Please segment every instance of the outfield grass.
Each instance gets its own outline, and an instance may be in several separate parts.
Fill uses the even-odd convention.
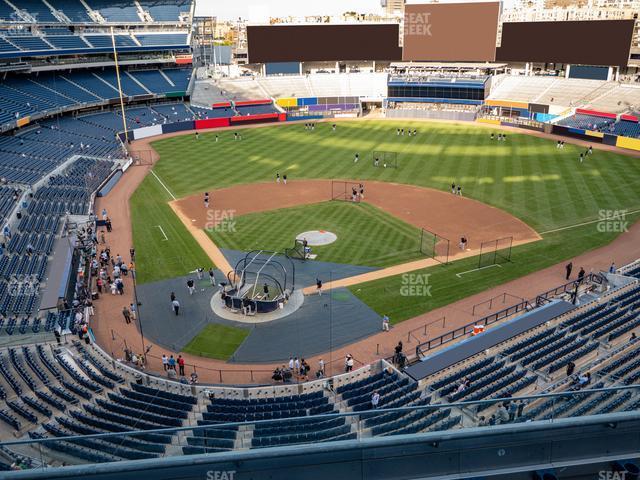
[[[489,139],[491,129],[467,124],[458,125],[420,122],[354,121],[339,123],[336,132],[332,132],[330,124],[318,124],[314,132],[305,131],[304,126],[298,124],[245,130],[242,142],[234,142],[232,130],[219,133],[219,142],[215,142],[215,134],[203,134],[198,141],[191,135],[161,139],[152,144],[161,157],[154,170],[177,198],[194,193],[231,185],[273,180],[276,172],[287,173],[290,179],[337,178],[390,181],[448,190],[452,181],[463,184],[465,195],[510,212],[540,232],[596,218],[599,210],[640,206],[640,161],[610,152],[596,152],[581,165],[577,159],[582,148],[567,144],[563,150],[557,150],[555,142],[523,134],[509,134],[505,143]],[[399,169],[373,168],[370,156],[374,150],[398,151]],[[398,126],[416,128],[419,135],[398,137],[395,132]],[[353,163],[354,152],[359,152],[362,159],[357,165]]]
[[[187,346],[182,350],[186,353],[225,361],[229,359],[248,335],[250,330],[214,324],[208,324],[204,328],[197,336],[193,338]]]
[[[636,159],[611,152],[596,151],[581,164],[577,161],[582,148],[568,144],[559,151],[555,142],[523,134],[510,133],[504,143],[488,139],[491,129],[478,126],[414,122],[355,121],[339,123],[335,133],[328,124],[319,124],[313,132],[305,131],[303,125],[290,125],[246,130],[242,142],[233,142],[233,132],[219,132],[220,141],[215,143],[215,134],[203,134],[198,141],[191,135],[159,140],[153,143],[161,158],[153,170],[176,197],[236,184],[273,180],[276,172],[288,175],[290,179],[337,178],[389,181],[447,190],[452,181],[463,184],[465,195],[510,212],[543,234],[544,240],[514,249],[512,265],[466,275],[459,282],[454,274],[475,267],[477,260],[463,260],[447,267],[434,267],[432,298],[398,299],[401,277],[395,277],[354,287],[354,292],[378,312],[389,313],[396,322],[559,262],[610,242],[616,235],[598,232],[593,225],[546,234],[550,230],[597,219],[601,210],[635,209],[640,207],[640,162]],[[188,263],[200,263],[201,252],[169,208],[162,206],[169,196],[151,175],[135,194],[131,204],[134,215],[134,240],[137,251],[148,261],[138,264],[140,281],[176,276],[182,271],[168,262],[159,267],[156,259],[189,257]],[[398,151],[399,169],[373,168],[370,156],[373,150]],[[170,225],[178,240],[173,244],[152,233],[156,225]],[[397,127],[418,129],[417,137],[398,137],[395,133]],[[353,163],[354,152],[359,152],[362,160],[358,165]]]
[[[511,262],[502,264],[501,268],[495,267],[469,273],[457,278],[456,274],[478,268],[478,257],[460,260],[445,266],[441,265],[413,272],[408,276],[399,275],[350,287],[351,291],[373,309],[381,315],[389,315],[392,325],[443,306],[553,265],[577,255],[575,239],[579,239],[581,252],[607,244],[616,237],[616,233],[602,233],[597,230],[596,224],[591,224],[564,231],[547,234],[543,241],[530,243],[513,248]],[[563,266],[558,266],[558,285],[563,281],[564,270]],[[405,287],[412,284],[418,285],[426,284],[431,287],[413,289]],[[640,218],[640,213],[627,217],[632,222]],[[574,263],[574,277],[581,266]],[[415,277],[418,275],[429,275],[426,277]]]
[[[325,230],[335,233],[339,239],[327,246],[312,247],[312,253],[318,255],[317,260],[322,261],[359,265],[383,267],[402,263],[424,257],[420,252],[420,230],[398,219],[376,207],[365,203],[335,202],[329,201],[321,203],[258,213],[244,215],[236,218],[233,231],[227,232],[207,231],[218,247],[244,251],[259,249],[283,252],[285,248],[291,248],[297,235],[303,232],[313,230]]]

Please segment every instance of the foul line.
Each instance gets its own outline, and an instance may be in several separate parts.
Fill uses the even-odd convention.
[[[541,235],[567,230],[591,224],[603,222],[606,222],[610,219],[598,219],[590,221],[572,225],[563,227],[542,232],[538,233]],[[632,214],[639,213],[640,209],[630,211],[624,213],[626,214]]]
[[[177,199],[164,183],[162,181],[152,169],[151,172],[151,173],[172,198],[173,200],[177,200]]]
[[[207,234],[202,229],[195,227],[190,219],[183,214],[177,206],[177,202],[173,201],[168,203],[168,204],[175,214],[195,240],[200,246],[211,260],[216,267],[223,272],[231,272],[233,269],[220,250]]]
[[[165,238],[161,241],[168,241],[168,236],[167,238],[166,234],[163,229],[162,226],[158,225],[155,226],[160,229],[161,232],[164,237]]]
[[[458,273],[455,275],[459,278],[461,278],[461,276],[467,273],[469,273],[481,270],[488,268],[497,267],[501,268],[503,267],[499,264],[494,264],[482,267]]]

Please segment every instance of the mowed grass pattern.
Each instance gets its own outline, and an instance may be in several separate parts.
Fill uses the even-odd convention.
[[[329,123],[319,123],[314,131],[306,131],[301,124],[244,129],[242,141],[233,141],[233,131],[218,132],[218,143],[213,133],[203,134],[198,141],[193,135],[162,139],[153,143],[161,158],[154,170],[177,197],[230,185],[274,180],[276,172],[288,174],[290,180],[320,178],[374,179],[448,190],[452,181],[462,184],[465,195],[510,212],[540,232],[597,218],[598,210],[640,207],[640,161],[614,153],[597,151],[580,165],[578,158],[583,148],[568,144],[560,151],[555,142],[524,134],[508,134],[506,143],[489,139],[491,129],[467,124],[446,124],[419,122],[366,121],[338,122],[338,129],[333,133]],[[374,150],[398,152],[399,169],[373,168],[371,156]],[[398,127],[417,129],[419,135],[412,137],[395,135]],[[357,151],[362,159],[357,165],[352,162]]]
[[[209,235],[217,245],[223,248],[246,251],[257,249],[283,252],[285,248],[293,247],[296,236],[303,232],[313,230],[326,230],[336,234],[338,238],[336,242],[326,246],[313,247],[311,252],[318,255],[317,260],[322,261],[381,267],[402,263],[424,257],[420,252],[420,230],[390,215],[378,208],[369,204],[337,201],[328,201],[323,203],[276,210],[269,212],[244,215],[235,219],[234,228],[229,231],[208,231]]]
[[[496,267],[470,272],[457,278],[456,274],[478,268],[478,257],[460,260],[446,266],[441,265],[413,272],[408,276],[399,275],[350,287],[352,292],[381,315],[388,315],[392,323],[397,323],[454,302],[469,296],[567,260],[582,252],[607,244],[616,237],[616,233],[598,231],[596,224],[590,224],[572,229],[551,233],[545,236],[544,240],[512,248],[511,262],[501,264],[501,268]],[[557,269],[558,285],[564,283],[564,262]],[[412,282],[416,284],[429,284],[429,290],[410,290]],[[581,266],[574,262],[574,280]],[[627,217],[632,222],[639,218],[639,213]],[[505,307],[516,301],[509,299]],[[427,275],[417,279],[416,275]]]
[[[190,342],[183,350],[186,353],[225,361],[229,359],[248,335],[250,330],[245,329],[215,324],[210,324],[205,326],[201,332],[195,337]]]
[[[506,143],[489,140],[491,129],[478,126],[414,122],[354,121],[338,123],[337,132],[332,132],[329,124],[318,124],[314,132],[308,132],[299,124],[244,130],[242,142],[234,142],[232,131],[219,132],[219,141],[215,142],[215,133],[203,134],[198,141],[191,135],[158,140],[154,145],[161,157],[154,171],[177,197],[230,185],[273,180],[276,172],[287,173],[290,179],[334,178],[371,179],[417,185],[447,190],[452,181],[463,184],[465,195],[510,212],[543,234],[544,240],[514,249],[513,262],[500,268],[487,269],[458,278],[454,274],[477,267],[477,259],[459,261],[449,266],[427,269],[433,286],[431,297],[401,297],[403,277],[399,276],[352,287],[353,292],[379,313],[387,313],[397,322],[565,260],[611,241],[617,234],[599,232],[594,224],[547,234],[549,230],[596,220],[601,210],[640,209],[640,160],[615,153],[596,151],[580,165],[578,158],[582,148],[568,144],[560,151],[555,142],[524,134],[508,133]],[[134,242],[139,252],[156,263],[139,264],[140,276],[147,281],[159,275],[165,278],[182,274],[168,262],[162,269],[163,253],[168,260],[181,255],[196,263],[201,256],[186,230],[176,227],[174,234],[188,236],[173,245],[147,233],[156,225],[171,224],[177,220],[169,208],[161,208],[168,195],[153,177],[148,177],[133,198]],[[372,167],[371,153],[375,150],[398,151],[399,169],[382,169]],[[398,127],[418,129],[416,137],[398,137],[395,132]],[[355,166],[352,159],[356,151],[363,159]]]
[[[209,268],[211,263],[206,254],[169,207],[168,203],[172,198],[152,175],[148,175],[136,191],[130,202],[134,243],[136,250],[136,279],[138,283],[143,283],[167,279],[185,275],[199,267]]]

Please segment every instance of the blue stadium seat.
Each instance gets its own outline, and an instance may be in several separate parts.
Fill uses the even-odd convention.
[[[4,2],[0,2],[0,19],[6,21],[14,21],[18,18],[16,12],[9,4]]]
[[[142,0],[140,3],[143,9],[149,12],[154,21],[159,22],[177,22],[180,16],[180,13],[188,13],[191,7],[191,4],[190,0],[182,0],[158,2],[151,0],[146,1]]]
[[[54,48],[42,39],[42,38],[34,36],[15,36],[13,37],[6,37],[6,39],[16,46],[21,50],[26,51],[41,51],[50,50]]]
[[[19,8],[28,12],[34,19],[37,23],[46,23],[59,22],[59,20],[54,16],[49,8],[45,3],[40,0],[21,0],[17,4]]]
[[[67,18],[73,22],[82,23],[92,23],[93,21],[88,12],[81,2],[80,0],[48,0],[48,2],[54,9],[63,13]]]
[[[136,37],[140,44],[144,46],[187,46],[188,34],[174,33],[172,34],[137,34]]]
[[[142,21],[138,15],[137,8],[133,2],[128,3],[120,2],[115,4],[109,0],[87,0],[87,3],[92,10],[97,10],[104,19],[108,22],[121,23],[140,22]]]
[[[98,34],[87,34],[83,36],[85,40],[94,47],[99,48],[112,48],[113,44],[112,38],[110,35]],[[135,47],[137,43],[128,35],[118,34],[114,36],[116,47]]]
[[[48,36],[47,39],[48,43],[52,44],[55,48],[60,49],[89,49],[92,47],[84,41],[83,41],[82,37],[73,35],[66,35],[64,36]]]

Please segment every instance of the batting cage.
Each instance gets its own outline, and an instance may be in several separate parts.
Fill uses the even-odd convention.
[[[374,167],[381,168],[398,168],[398,157],[397,152],[387,151],[373,151],[371,160]]]
[[[449,264],[450,246],[450,241],[446,238],[436,233],[423,228],[421,229],[420,248],[421,253],[441,263],[445,264]]]
[[[336,180],[331,181],[331,200],[347,201],[351,202],[354,201],[359,202],[361,197],[357,194],[360,192],[360,183]],[[354,190],[356,194],[354,198]]]
[[[140,166],[153,165],[154,153],[150,150],[141,150],[139,151],[133,152],[131,156],[132,160],[132,166]]]
[[[487,267],[493,265],[506,263],[511,261],[511,257],[513,238],[512,236],[494,240],[482,242],[480,248],[479,261],[478,268]]]
[[[293,259],[303,260],[303,261],[307,259],[307,253],[304,246],[303,241],[296,239],[294,241],[293,247],[289,248],[285,248],[283,253],[284,253],[286,257]]]

